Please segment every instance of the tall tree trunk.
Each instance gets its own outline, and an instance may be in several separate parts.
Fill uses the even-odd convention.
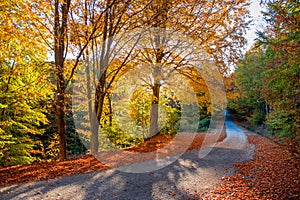
[[[56,116],[59,139],[59,160],[61,161],[66,159],[67,158],[66,149],[66,132],[65,111],[65,83],[63,73],[63,52],[60,47],[55,52],[55,59],[57,74],[56,78],[57,80],[57,84],[56,105]]]
[[[87,86],[88,109],[88,112],[90,124],[90,130],[92,134],[90,139],[91,141],[91,152],[94,153],[99,149],[96,149],[95,151],[95,146],[98,146],[98,137],[95,137],[95,133],[99,134],[98,133],[98,127],[96,115],[95,111],[97,110],[93,109],[92,95],[92,91],[91,84],[92,84],[90,70],[90,65],[89,48],[86,48],[85,55],[86,53],[86,61],[88,64],[85,69],[86,74]],[[88,17],[89,13],[88,6],[87,2],[85,0],[85,25],[88,26]],[[93,54],[94,55],[95,55],[95,51],[94,46],[95,38],[92,42],[91,50]],[[95,56],[92,57],[93,69],[97,68],[96,67],[96,65]],[[88,30],[86,30],[86,35],[88,35]]]
[[[67,145],[66,140],[66,131],[65,112],[65,100],[64,95],[63,93],[59,93],[57,96],[56,103],[56,117],[57,121],[59,140],[59,160],[62,161],[66,159],[67,157],[66,149]]]
[[[150,128],[149,133],[150,131],[150,137],[152,137],[158,134],[159,132],[158,122],[159,114],[158,110],[159,106],[160,88],[161,85],[158,83],[154,83],[154,85],[152,87],[153,96],[152,97],[152,102],[150,114]]]
[[[91,82],[91,78],[89,65],[87,65],[85,71],[86,71],[87,89],[88,107],[88,111],[90,123],[90,129],[91,133],[94,133],[95,133],[97,129],[98,131],[98,127],[96,117],[95,109],[93,109],[92,95]],[[93,149],[96,144],[92,143],[95,141],[98,142],[96,139],[92,138],[91,139],[91,149]],[[89,63],[89,54],[88,47],[86,51],[87,63]],[[93,137],[93,134],[92,135],[91,137]],[[93,150],[93,154],[94,152],[94,150]]]
[[[64,0],[61,4],[59,0],[55,1],[54,25],[54,52],[55,58],[56,78],[57,82],[56,101],[56,116],[58,129],[59,140],[60,144],[59,145],[59,160],[64,160],[67,158],[66,147],[67,146],[66,139],[66,133],[65,110],[65,93],[66,85],[64,77],[64,67],[65,41],[67,29],[68,14],[70,6],[70,0]]]
[[[154,20],[154,24],[153,27],[158,28],[162,28],[154,37],[155,48],[156,57],[155,64],[153,72],[154,82],[152,86],[152,102],[150,114],[150,137],[152,137],[158,134],[160,130],[159,129],[158,125],[159,113],[159,104],[160,90],[162,78],[161,73],[161,67],[163,67],[164,48],[163,47],[165,39],[165,36],[160,31],[164,31],[164,28],[166,28],[167,15],[168,9],[168,2],[165,0],[157,0],[153,2],[155,2],[157,7],[157,15]]]

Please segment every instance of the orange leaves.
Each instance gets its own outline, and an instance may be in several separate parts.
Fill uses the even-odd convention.
[[[237,169],[234,176],[224,177],[222,185],[212,192],[208,198],[227,199],[298,199],[300,196],[300,174],[299,167],[300,161],[292,157],[291,153],[281,146],[276,144],[265,138],[254,135],[248,135],[249,142],[256,145],[256,150],[254,158],[248,162],[244,163],[235,164],[236,169]]]
[[[109,168],[101,163],[92,156],[84,156],[86,157],[81,157],[62,162],[41,162],[28,165],[8,167],[4,168],[0,168],[0,185],[4,186],[18,183],[35,181],[40,180],[46,180],[59,177],[65,176],[69,176],[75,174],[85,173],[98,170],[104,170]]]
[[[91,172],[99,170],[105,170],[109,168],[91,155],[79,157],[60,162],[37,162],[30,165],[21,165],[3,168],[2,169],[0,165],[0,185],[5,186],[19,183],[36,181],[41,180],[47,180],[60,177]],[[137,147],[133,147],[126,149],[122,162],[135,162],[130,160],[130,156],[126,157],[127,153],[134,152],[150,152],[162,148],[172,141],[175,136],[163,135],[157,135],[157,136],[142,144]],[[200,148],[205,135],[203,134],[198,134],[194,139],[188,150],[192,150]],[[222,141],[225,137],[225,128],[222,133],[218,139],[218,141]],[[112,159],[119,160],[114,155]],[[168,151],[169,155],[172,151]],[[113,160],[109,161],[114,162]]]

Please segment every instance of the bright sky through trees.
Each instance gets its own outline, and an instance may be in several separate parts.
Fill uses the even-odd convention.
[[[256,31],[261,26],[262,22],[262,17],[261,13],[262,9],[258,2],[261,0],[251,0],[250,11],[252,17],[253,15],[253,22],[250,27],[250,28],[247,32],[246,37],[248,42],[246,48],[247,50],[251,48],[251,47],[254,43],[255,38],[257,38]],[[49,52],[48,55],[48,61],[54,61],[54,55]],[[74,56],[73,55],[69,53],[68,56],[70,58],[74,58]]]
[[[255,38],[257,38],[257,36],[255,33],[258,28],[259,30],[259,28],[262,23],[262,17],[261,13],[262,9],[258,2],[261,0],[251,0],[250,10],[251,14],[253,17],[253,22],[250,28],[247,32],[247,33],[246,37],[248,41],[247,48],[248,49],[250,49],[254,42]]]

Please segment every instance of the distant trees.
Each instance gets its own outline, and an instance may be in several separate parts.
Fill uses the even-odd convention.
[[[247,110],[237,109],[241,113],[238,113],[244,115],[240,117],[246,118],[248,113],[253,116],[252,122],[255,124],[262,124],[264,120],[264,116],[268,116],[269,112],[269,105],[268,101],[269,99],[267,90],[266,75],[265,77],[266,65],[267,61],[262,48],[258,48],[246,54],[245,58],[239,63],[238,67],[235,71],[236,80],[236,84],[240,90],[241,94],[240,94],[238,103],[240,107]]]
[[[288,0],[286,1],[267,1],[268,12],[265,14],[265,18],[269,25],[264,33],[259,31],[260,40],[261,44],[266,46],[266,55],[269,59],[267,65],[267,72],[269,91],[269,100],[273,107],[274,111],[270,116],[268,124],[275,132],[295,139],[300,140],[300,118],[299,114],[300,108],[300,57],[300,25],[299,21],[300,11],[300,5],[298,0]]]
[[[300,122],[299,117],[300,101],[299,97],[300,71],[299,64],[300,66],[300,25],[299,23],[300,9],[299,1],[288,0],[286,1],[276,0],[274,1],[264,1],[267,10],[263,14],[267,24],[264,31],[258,32],[258,41],[255,46],[247,53],[245,57],[240,63],[238,68],[235,73],[237,79],[237,83],[242,93],[238,101],[240,105],[246,106],[253,122],[259,124],[266,123],[269,127],[276,135],[288,137],[294,139],[300,140]]]

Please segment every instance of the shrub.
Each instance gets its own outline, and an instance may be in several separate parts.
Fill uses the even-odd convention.
[[[256,125],[260,125],[264,123],[264,114],[258,112],[254,113],[251,117],[246,118],[253,124]]]
[[[206,118],[202,119],[200,122],[199,120],[198,127],[198,131],[207,131],[211,123],[211,125],[214,125],[213,121],[209,118]]]
[[[267,124],[269,128],[273,133],[275,135],[281,137],[286,137],[291,138],[291,139],[296,137],[295,123],[294,121],[295,115],[293,112],[289,111],[276,111],[272,113],[271,113],[267,121]]]

